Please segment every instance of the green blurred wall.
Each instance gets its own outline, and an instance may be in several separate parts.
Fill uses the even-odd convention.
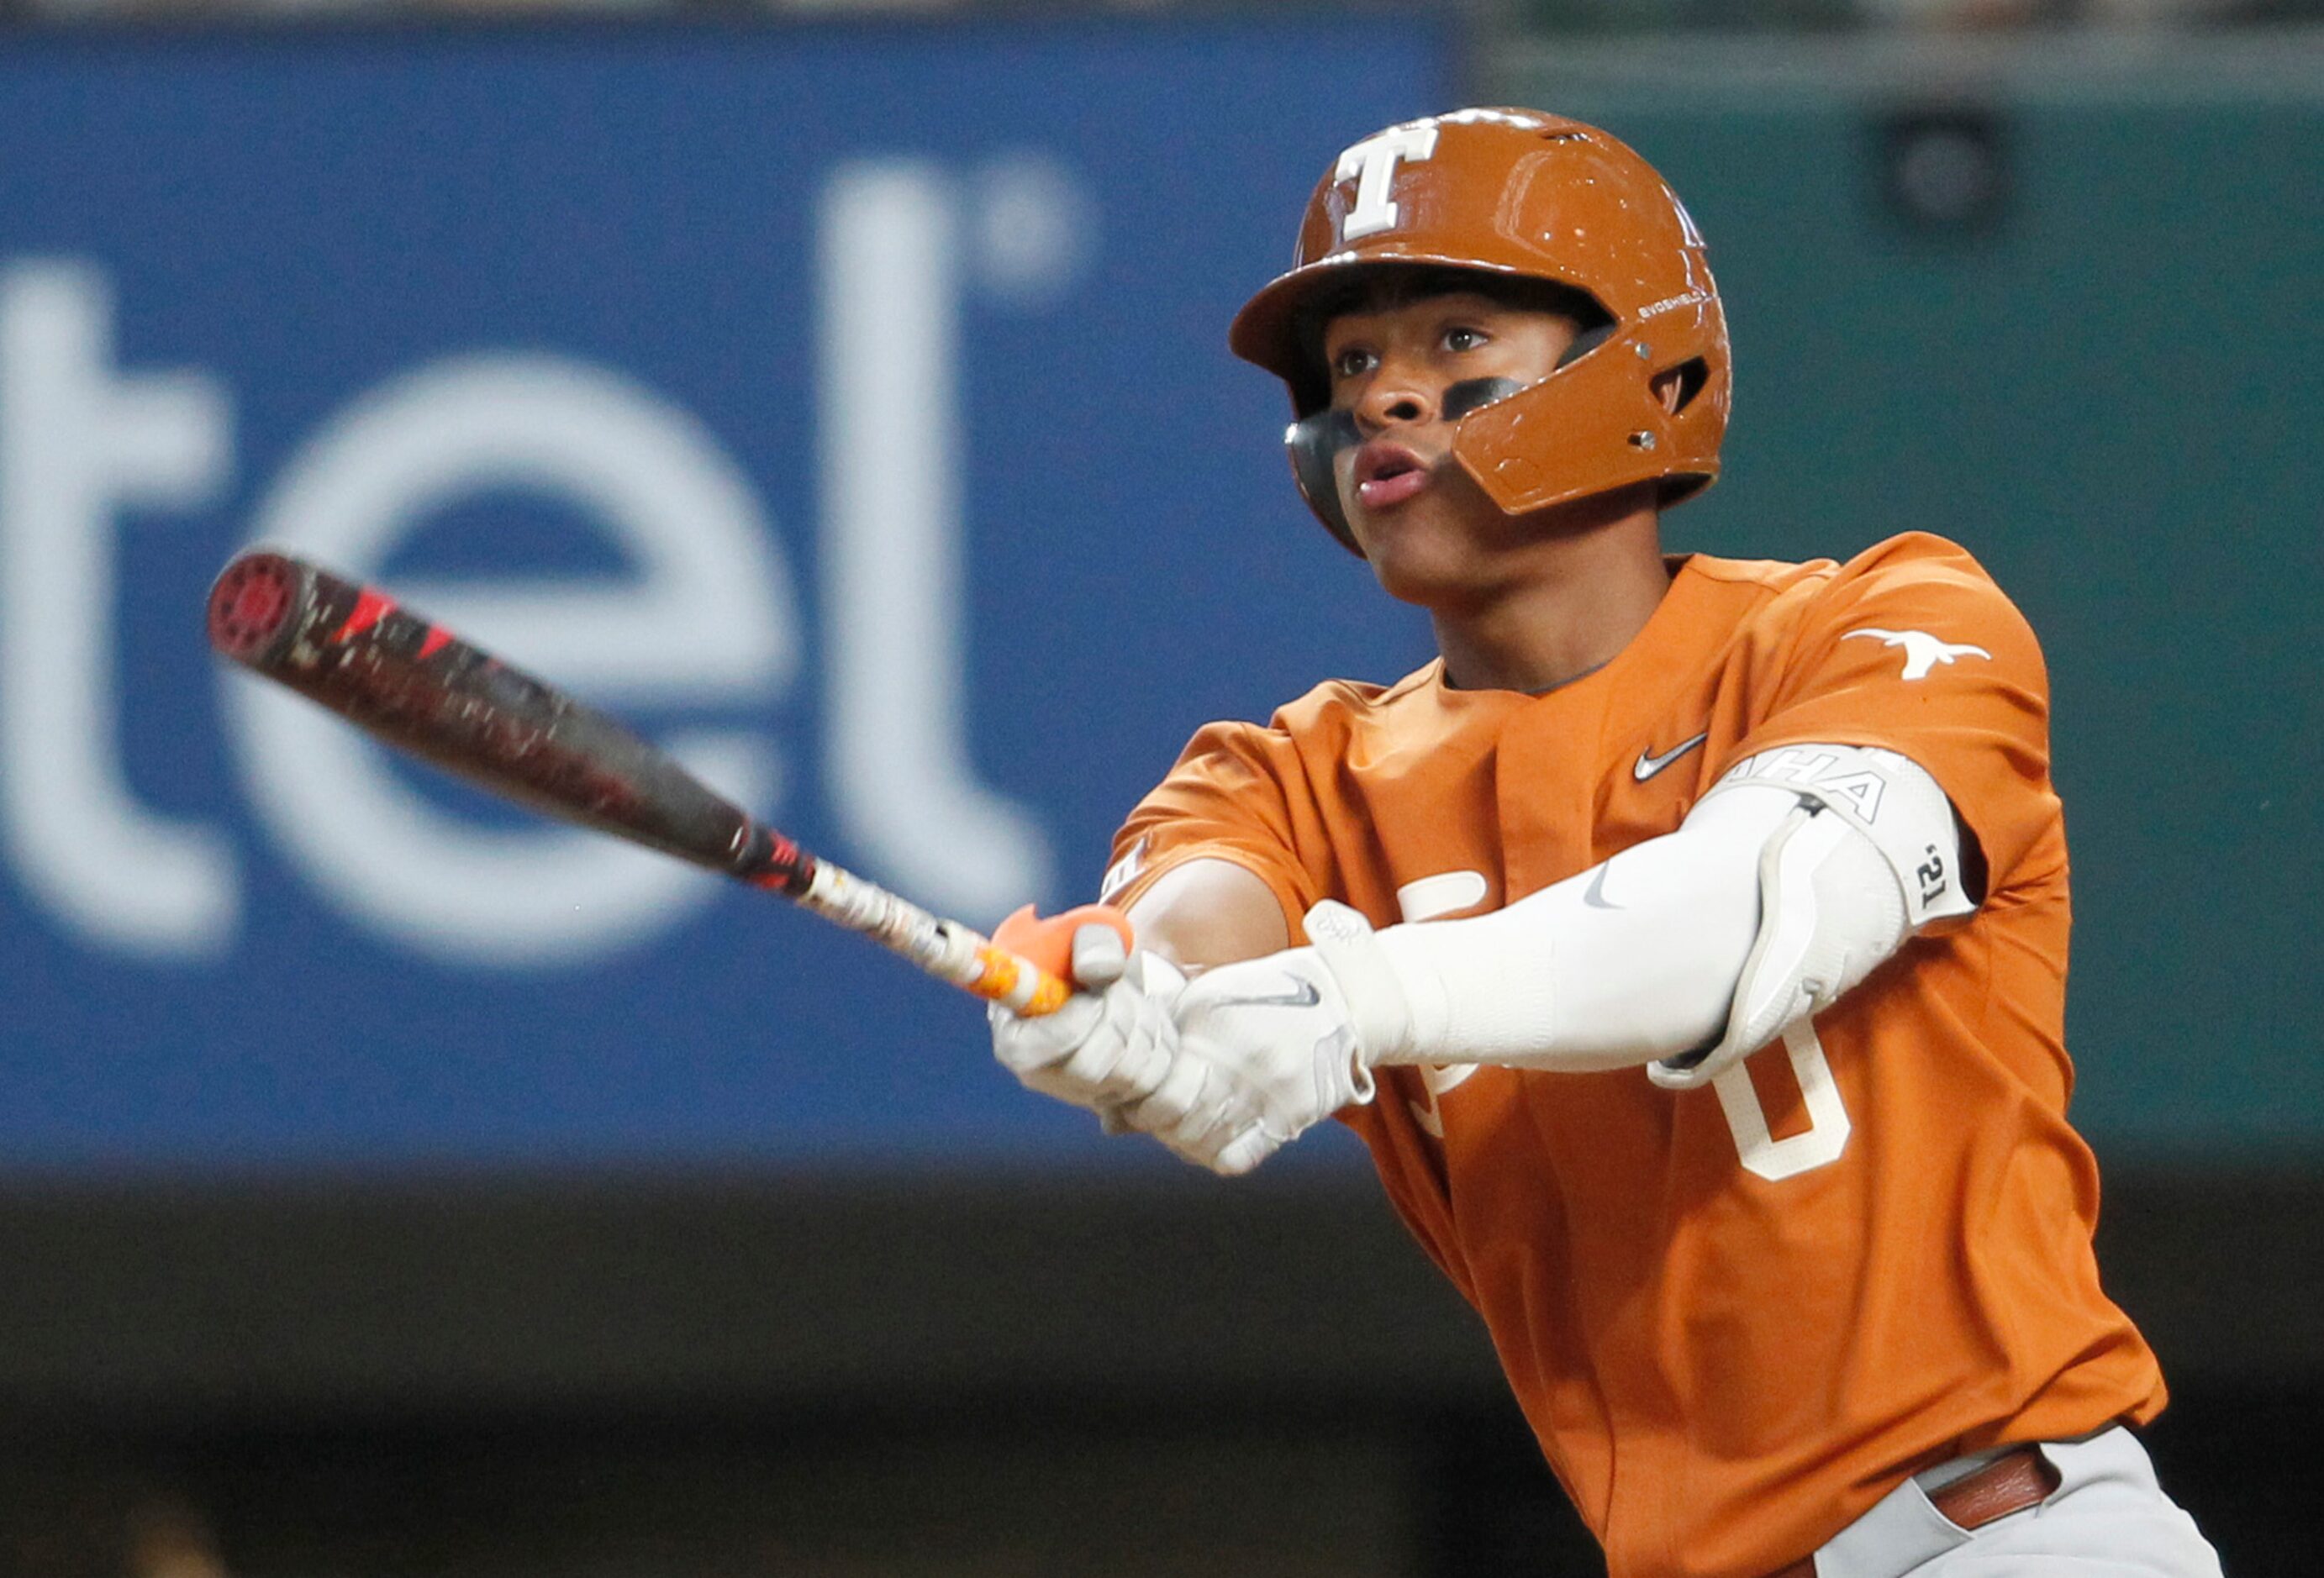
[[[2276,1163],[2324,1157],[2319,789],[2319,514],[2324,512],[2324,69],[2307,93],[2204,69],[2115,71],[1863,69],[1738,59],[1731,75],[1699,51],[1662,69],[1634,55],[1541,50],[1485,71],[1492,97],[1580,115],[1631,141],[1673,180],[1705,231],[1732,322],[1736,408],[1722,484],[1670,521],[1674,545],[1742,556],[1842,555],[1904,529],[1936,530],[1970,546],[2031,617],[2052,668],[2055,773],[2067,805],[2078,912],[2068,1031],[2081,1075],[2075,1115],[2107,1156]],[[1900,113],[1965,107],[1994,116],[2009,194],[1988,225],[1915,226],[1886,200],[1884,130]]]

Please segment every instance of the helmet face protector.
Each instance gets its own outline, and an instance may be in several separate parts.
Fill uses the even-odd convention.
[[[1678,198],[1648,164],[1618,141],[1584,124],[1523,109],[1469,109],[1393,126],[1344,150],[1319,184],[1305,211],[1293,268],[1258,292],[1233,320],[1229,341],[1235,353],[1280,376],[1291,390],[1296,418],[1286,439],[1303,495],[1329,530],[1354,548],[1333,474],[1333,459],[1357,440],[1352,417],[1330,411],[1328,378],[1317,350],[1319,315],[1376,271],[1422,268],[1554,284],[1590,297],[1609,322],[1583,338],[1549,376],[1528,387],[1484,379],[1447,390],[1443,415],[1456,421],[1452,456],[1503,512],[1518,515],[1640,482],[1657,481],[1665,505],[1692,495],[1715,479],[1729,407],[1729,361],[1724,317],[1699,234]]]
[[[1348,547],[1358,548],[1339,494],[1335,469],[1338,456],[1358,446],[1361,441],[1352,412],[1328,405],[1296,420],[1285,433],[1294,472],[1304,498],[1325,526]],[[1440,409],[1445,420],[1457,421],[1473,410],[1518,393],[1527,386],[1508,378],[1482,378],[1452,384],[1444,390]]]

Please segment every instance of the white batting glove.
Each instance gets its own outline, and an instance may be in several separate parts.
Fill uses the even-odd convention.
[[[1403,1046],[1411,1030],[1403,994],[1367,921],[1348,906],[1326,900],[1305,918],[1312,944],[1202,973],[1176,998],[1177,1051],[1157,1089],[1119,1115],[1125,1125],[1152,1134],[1183,1159],[1228,1177],[1248,1172],[1307,1129],[1349,1106],[1368,1103],[1374,1094],[1371,1063]]]
[[[1057,1011],[1045,1016],[1021,1017],[996,1004],[988,1006],[995,1057],[1025,1085],[1045,1095],[1098,1112],[1113,1129],[1115,1109],[1154,1093],[1167,1072],[1179,1041],[1171,1010],[1186,979],[1168,960],[1145,950],[1126,957],[1120,934],[1106,925],[1091,924],[1075,930],[1073,946],[1073,977],[1080,988]]]

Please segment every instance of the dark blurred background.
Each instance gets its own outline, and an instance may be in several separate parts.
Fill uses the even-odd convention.
[[[1723,483],[1668,523],[1675,545],[1738,556],[1845,555],[1906,528],[1963,540],[2024,607],[2046,646],[2076,873],[2075,1114],[2106,1170],[2101,1267],[2163,1355],[2175,1397],[2148,1445],[2237,1574],[2308,1573],[2324,1486],[2324,1096],[2318,1093],[2319,395],[2324,392],[2324,9],[2310,0],[1545,0],[1435,8],[511,0],[0,0],[0,1572],[47,1578],[504,1578],[1268,1573],[1410,1578],[1602,1571],[1502,1390],[1480,1328],[1395,1225],[1352,1142],[1325,1133],[1234,1186],[1101,1138],[994,1070],[974,1006],[802,915],[452,791],[211,670],[197,625],[207,578],[244,541],[284,541],[364,575],[636,719],[814,848],[976,921],[1092,891],[1112,824],[1205,718],[1260,715],[1326,673],[1388,679],[1423,659],[1426,633],[1305,519],[1276,450],[1281,394],[1222,348],[1233,307],[1283,263],[1305,193],[1337,150],[1388,121],[1471,101],[1539,104],[1609,125],[1665,170],[1708,234],[1735,331],[1738,404]]]

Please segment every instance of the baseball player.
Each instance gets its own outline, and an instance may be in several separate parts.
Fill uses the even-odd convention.
[[[1390,127],[1341,151],[1309,202],[1292,270],[1258,292],[1232,324],[1232,348],[1289,386],[1294,473],[1314,514],[1394,594],[1429,611],[1441,656],[1391,686],[1327,682],[1258,725],[1207,726],[1122,827],[1104,893],[1133,922],[1135,950],[1101,926],[1075,934],[1076,997],[1050,1019],[993,1016],[997,1055],[1021,1079],[1223,1174],[1241,1173],[1327,1116],[1360,1134],[1399,1215],[1483,1320],[1543,1450],[1621,1578],[1885,1578],[1893,1574],[2214,1574],[2218,1561],[2132,1436],[2166,1400],[2153,1353],[2100,1288],[2092,1252],[2096,1167],[2064,1115],[2073,1073],[2061,1042],[2070,893],[2060,806],[2047,774],[2047,678],[2028,625],[1967,551],[1925,534],[1892,537],[1841,564],[1664,556],[1657,514],[1713,481],[1729,406],[1729,346],[1720,297],[1690,216],[1653,169],[1601,130],[1530,110],[1471,109]]]

